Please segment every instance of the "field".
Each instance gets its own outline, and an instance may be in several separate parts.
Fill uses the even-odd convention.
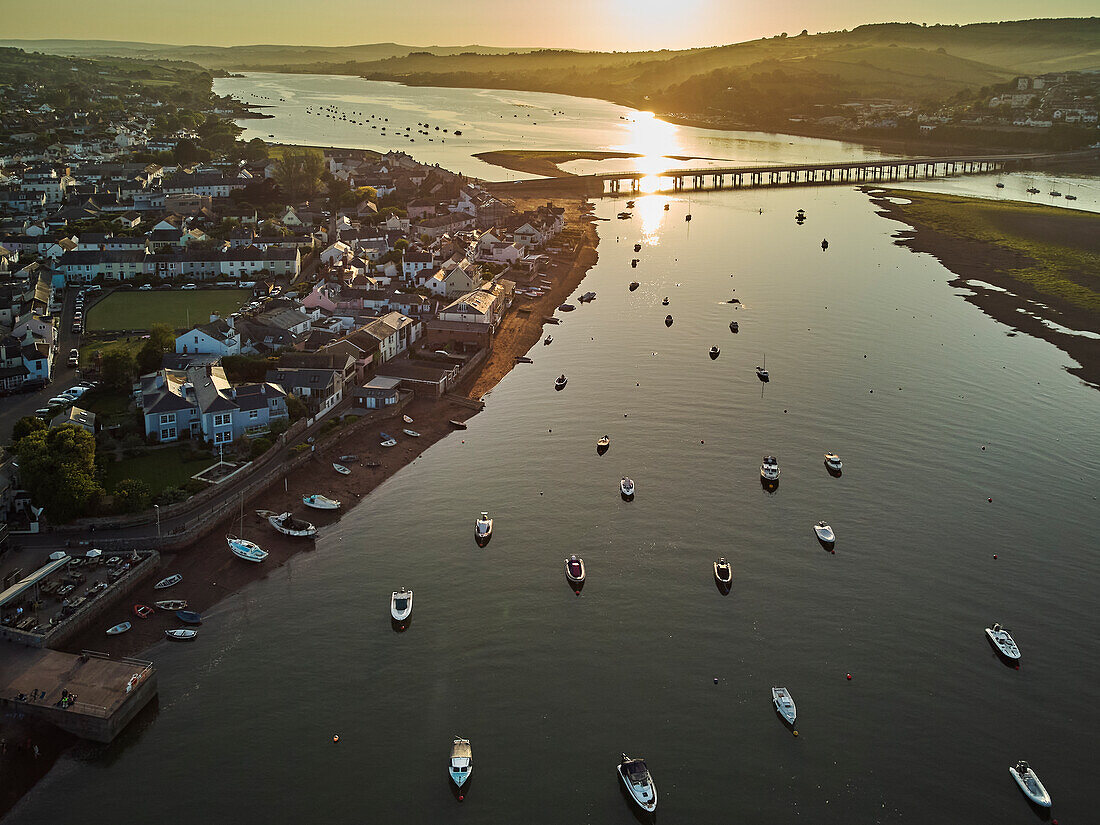
[[[178,329],[185,329],[197,323],[207,323],[212,312],[224,316],[238,309],[250,296],[250,291],[240,289],[222,290],[168,291],[160,292],[116,291],[89,309],[86,325],[88,332],[118,330],[146,330],[154,323],[166,323]]]
[[[144,481],[149,487],[154,496],[167,488],[181,486],[190,480],[191,476],[212,465],[215,460],[208,456],[196,460],[187,458],[190,452],[188,447],[182,446],[152,450],[146,455],[105,464],[104,487],[110,493],[120,481],[129,478]]]

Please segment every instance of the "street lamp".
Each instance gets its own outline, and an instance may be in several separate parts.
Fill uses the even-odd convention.
[[[158,504],[154,504],[155,514],[156,512],[157,534],[158,539],[161,537],[160,514],[160,508]]]

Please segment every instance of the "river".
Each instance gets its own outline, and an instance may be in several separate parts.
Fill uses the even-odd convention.
[[[1088,628],[1098,608],[1100,448],[1096,393],[1063,370],[1067,358],[1052,345],[1008,330],[959,297],[938,261],[893,245],[897,224],[879,217],[865,195],[848,187],[641,196],[630,221],[613,220],[624,200],[599,200],[600,260],[581,287],[599,297],[571,314],[488,397],[486,410],[382,486],[303,554],[208,614],[196,645],[157,646],[160,708],[108,749],[84,747],[65,757],[8,817],[13,824],[61,818],[276,822],[634,823],[614,770],[621,751],[646,757],[659,789],[659,821],[1028,823],[1036,818],[1006,770],[1020,758],[1032,762],[1054,799],[1054,815],[1066,823],[1089,821],[1100,688],[1092,674],[1100,644]],[[472,740],[475,770],[464,802],[455,801],[445,772],[449,744],[455,734]],[[1024,655],[1019,671],[999,662],[982,631],[996,620],[1013,630]],[[388,615],[389,592],[407,586],[415,591],[414,621],[404,634],[392,631]],[[797,738],[775,716],[771,686],[787,686],[798,705]],[[582,554],[589,580],[576,597],[563,576],[563,558]],[[484,550],[472,541],[473,519],[484,508],[496,518],[496,535]],[[774,494],[762,489],[757,468],[766,453],[777,455],[783,474]],[[733,563],[733,591],[718,592],[710,565],[720,555]],[[835,554],[824,553],[810,529],[828,519],[838,535]],[[845,461],[842,478],[827,475],[821,456],[834,449]],[[618,496],[622,473],[638,483],[634,502]],[[753,371],[765,358],[772,382],[761,386]],[[606,432],[612,448],[598,457],[594,441]],[[555,393],[553,379],[564,371],[569,386]]]

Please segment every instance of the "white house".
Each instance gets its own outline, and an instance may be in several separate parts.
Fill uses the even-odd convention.
[[[235,331],[232,319],[222,320],[216,319],[207,324],[197,326],[176,338],[175,351],[179,354],[212,354],[220,356],[240,354],[241,341],[239,332]]]

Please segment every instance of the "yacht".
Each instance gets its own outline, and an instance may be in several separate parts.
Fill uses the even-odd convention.
[[[826,453],[824,456],[824,461],[825,465],[830,472],[838,474],[841,473],[843,466],[841,459],[836,453]]]
[[[1051,798],[1035,772],[1026,761],[1022,760],[1010,768],[1010,772],[1021,789],[1032,802],[1041,807],[1048,809],[1051,805]]]
[[[472,773],[472,749],[469,740],[456,737],[453,741],[449,763],[449,774],[456,787],[462,788]]]
[[[624,499],[633,499],[635,492],[635,486],[633,481],[628,477],[621,477],[620,486],[621,494]]]
[[[489,517],[488,513],[483,511],[475,523],[475,539],[480,546],[484,546],[491,539],[493,531],[493,519]]]
[[[783,687],[772,687],[773,700],[776,710],[784,720],[786,722],[791,725],[795,724],[797,713],[795,704],[788,690]]]
[[[756,366],[756,373],[759,380],[766,383],[770,381],[770,375],[767,369],[763,366]]]
[[[818,540],[825,544],[830,545],[835,544],[835,535],[830,525],[823,521],[819,521],[813,528]]]
[[[342,502],[330,498],[320,494],[311,494],[303,497],[303,504],[314,509],[325,510],[335,510],[340,508]]]
[[[730,564],[724,557],[714,562],[714,574],[717,581],[723,585],[729,585],[732,581],[732,569]]]
[[[773,456],[767,455],[762,458],[760,473],[762,480],[770,482],[778,482],[780,475],[780,470],[777,459]]]
[[[263,561],[270,555],[253,542],[237,537],[227,535],[226,539],[229,548],[234,555],[243,560],[258,563]]]
[[[717,346],[712,346],[709,351],[709,355],[711,360],[715,360],[719,357],[720,353],[720,348]]]
[[[413,592],[403,588],[401,591],[396,591],[392,592],[391,601],[391,616],[395,622],[404,622],[410,617],[413,604]]]
[[[655,812],[657,805],[657,794],[655,785],[644,760],[640,758],[630,758],[624,752],[617,769],[627,791],[635,802],[642,810],[650,813]]]
[[[565,560],[565,571],[567,579],[571,582],[578,583],[585,582],[586,572],[583,559],[574,554]]]
[[[555,381],[555,389],[559,391],[565,388],[568,378],[562,373]]]
[[[1010,632],[998,623],[994,623],[991,627],[985,629],[986,634],[1002,655],[1007,659],[1013,661],[1017,661],[1021,658],[1021,654]]]

